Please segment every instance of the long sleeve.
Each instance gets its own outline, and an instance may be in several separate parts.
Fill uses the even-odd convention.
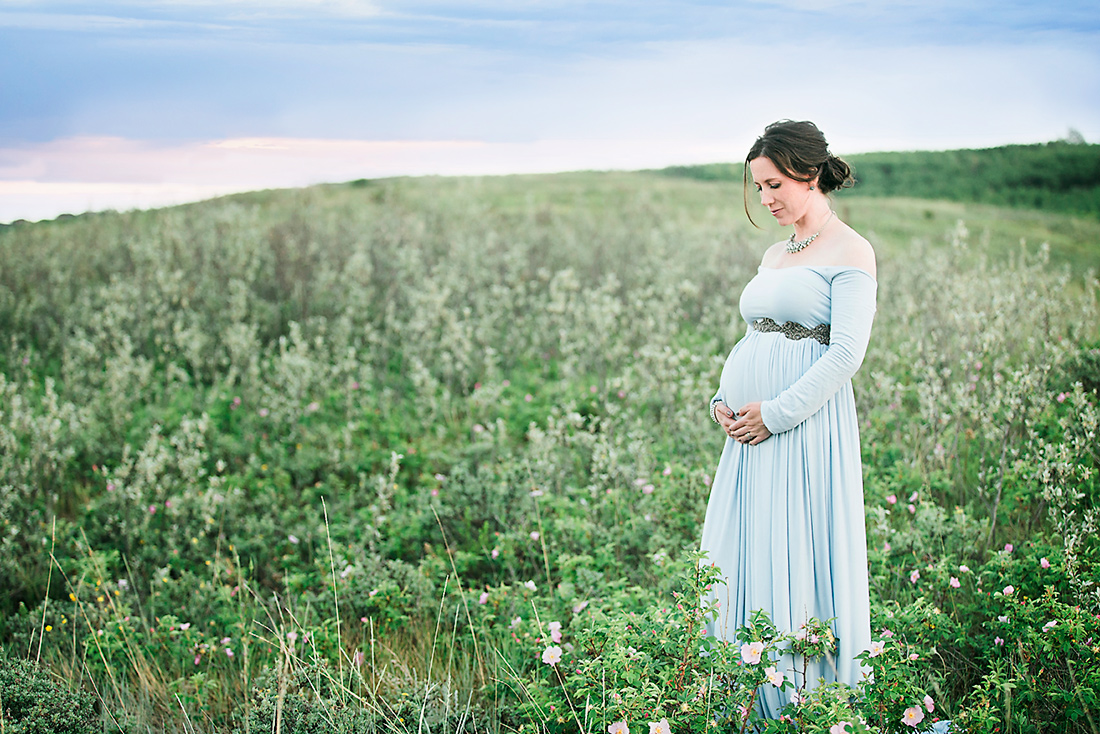
[[[876,307],[877,282],[866,271],[851,269],[838,273],[831,282],[831,310],[830,343],[824,354],[793,384],[773,399],[764,401],[761,406],[761,418],[772,435],[790,430],[818,411],[857,371],[865,355]]]

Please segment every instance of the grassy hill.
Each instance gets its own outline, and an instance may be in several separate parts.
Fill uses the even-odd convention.
[[[957,203],[980,203],[1017,208],[1045,210],[1100,219],[1100,145],[1059,141],[1045,144],[1015,145],[973,150],[895,152],[858,154],[844,157],[852,166],[858,185],[852,192],[841,192],[838,196],[900,197],[949,201]],[[709,165],[671,167],[662,171],[667,174],[712,181],[742,180],[742,164],[713,164]]]
[[[628,719],[632,732],[665,717],[675,732],[711,732],[714,712],[733,712],[766,679],[730,646],[716,646],[700,633],[695,549],[722,439],[705,413],[727,353],[742,333],[738,296],[779,229],[753,230],[742,214],[740,180],[706,181],[651,172],[385,180],[246,194],[157,211],[95,214],[0,229],[0,586],[0,700],[34,697],[11,658],[41,658],[56,678],[97,698],[95,731],[244,731],[513,732],[606,731],[610,722]],[[887,642],[871,683],[856,697],[826,689],[791,709],[810,732],[863,716],[880,732],[912,731],[901,717],[928,696],[959,731],[1088,731],[1100,685],[1100,604],[1091,585],[1100,562],[1100,484],[1094,438],[1100,365],[1096,282],[1065,264],[1096,255],[1100,220],[963,202],[847,196],[837,201],[841,216],[872,238],[879,258],[878,312],[867,357],[854,382],[861,423],[873,628]]]

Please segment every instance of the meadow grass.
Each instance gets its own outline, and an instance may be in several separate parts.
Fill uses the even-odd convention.
[[[759,681],[719,648],[710,658],[683,657],[700,642],[689,572],[721,440],[705,412],[725,355],[743,331],[735,304],[776,228],[753,229],[743,218],[740,186],[642,173],[580,173],[551,176],[397,179],[240,195],[161,211],[95,215],[0,230],[0,324],[8,338],[0,350],[0,579],[10,593],[0,610],[0,641],[9,657],[41,660],[62,680],[97,697],[95,731],[565,731],[668,718],[676,731],[699,731]],[[844,716],[881,717],[880,730],[910,730],[900,719],[920,690],[965,731],[1094,731],[1098,712],[1096,389],[1100,382],[1095,267],[1100,224],[1053,215],[949,203],[845,196],[837,212],[874,242],[879,256],[879,308],[870,350],[855,383],[861,424],[875,628],[904,640],[875,676],[894,681],[861,694],[816,692],[794,713],[805,730],[827,730]],[[542,664],[554,621],[573,670]],[[687,697],[689,678],[707,695]]]

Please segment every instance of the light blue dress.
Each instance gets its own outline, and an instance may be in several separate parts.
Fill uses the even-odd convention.
[[[855,656],[870,646],[868,579],[859,434],[851,378],[863,360],[875,311],[877,283],[868,272],[854,267],[800,266],[778,269],[761,268],[742,293],[739,312],[750,327],[725,362],[716,396],[735,411],[750,402],[762,401],[761,415],[772,436],[752,447],[727,437],[712,485],[700,546],[725,580],[710,591],[720,608],[708,632],[729,642],[754,609],[766,610],[781,631],[795,631],[807,618],[832,619],[838,647],[835,659],[811,662],[805,676],[811,687],[821,678],[856,685],[864,674]],[[751,324],[764,316],[780,324],[790,321],[809,327],[830,323],[830,344],[826,346],[812,338],[792,339],[779,332],[755,331]],[[767,684],[759,690],[758,711],[774,719],[791,695]],[[787,656],[774,664],[799,686],[803,683],[802,660]]]

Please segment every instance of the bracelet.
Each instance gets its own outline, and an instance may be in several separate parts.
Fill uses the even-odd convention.
[[[716,413],[716,409],[721,400],[714,400],[711,404],[710,411],[710,415],[712,419],[715,423],[719,423]]]

